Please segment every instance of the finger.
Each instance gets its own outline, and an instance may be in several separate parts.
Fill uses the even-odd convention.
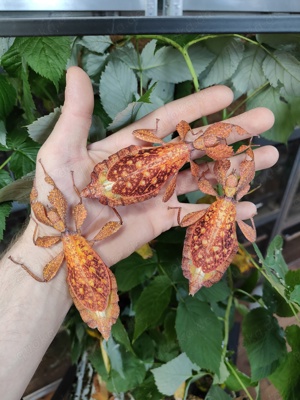
[[[237,213],[236,216],[236,220],[246,220],[255,216],[257,213],[256,205],[251,202],[246,201],[237,203],[236,208]],[[183,217],[189,213],[203,210],[207,209],[210,205],[200,204],[194,204],[174,202],[170,207],[181,207],[180,216],[180,222]],[[178,209],[169,209],[169,213],[173,213],[173,226],[178,226]]]
[[[238,134],[234,128],[228,138],[226,138],[226,142],[229,144],[246,139],[251,137],[256,136],[266,131],[272,127],[274,123],[274,114],[268,109],[263,107],[259,107],[251,110],[244,113],[231,118],[224,121],[223,122],[232,124],[237,125],[243,128],[247,132],[243,135]],[[193,129],[194,135],[190,134],[187,139],[194,141],[198,136],[202,135],[210,125],[200,129]],[[192,159],[202,157],[205,153],[204,151],[200,151],[194,150],[191,155]]]
[[[238,125],[245,129],[251,136],[258,135],[266,131],[272,127],[274,123],[274,115],[272,111],[267,108],[261,107],[253,109],[228,119],[223,122],[228,122],[233,124]],[[241,140],[241,135],[236,134],[232,134],[227,142],[230,143],[235,142]]]
[[[62,113],[50,136],[45,144],[45,148],[54,144],[57,152],[62,151],[65,153],[67,148],[70,154],[78,153],[78,150],[83,149],[85,152],[87,138],[91,122],[91,118],[93,110],[93,92],[90,80],[86,73],[81,69],[77,67],[72,67],[67,70],[66,81],[65,100]]]
[[[273,166],[277,162],[279,155],[278,150],[273,146],[268,145],[268,146],[261,147],[254,150],[254,154],[255,170],[257,171],[269,168]],[[197,190],[198,190],[196,179],[191,174],[189,168],[179,173],[177,180],[176,191],[177,195],[184,194]],[[239,165],[241,161],[245,158],[245,154],[240,154],[230,159],[231,163],[231,168],[238,170]],[[207,176],[208,179],[214,177],[213,173],[213,169],[214,163],[212,162],[210,163],[204,163],[203,168],[200,172],[204,172],[208,168],[212,174]]]
[[[220,85],[208,88],[196,93],[174,101],[163,106],[152,112],[129,126],[110,136],[100,143],[94,143],[88,147],[91,150],[104,150],[111,149],[115,152],[124,147],[134,144],[140,145],[141,141],[135,138],[132,134],[133,130],[144,128],[155,129],[156,119],[159,119],[157,136],[162,138],[175,131],[177,123],[183,119],[189,122],[195,121],[203,116],[209,115],[225,108],[230,105],[233,99],[232,91],[228,87]]]

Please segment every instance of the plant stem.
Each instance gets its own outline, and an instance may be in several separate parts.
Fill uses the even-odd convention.
[[[225,363],[228,368],[235,377],[236,379],[239,383],[246,394],[248,396],[249,400],[254,400],[253,398],[242,381],[241,380],[235,370],[228,361],[225,361]]]
[[[136,35],[136,39],[142,38],[146,38],[158,40],[167,43],[178,50],[182,55],[184,58],[191,75],[194,86],[196,92],[200,91],[199,83],[198,78],[191,60],[187,50],[188,46],[183,47],[178,44],[177,42],[169,38],[159,35]]]
[[[10,155],[0,166],[0,170],[2,170],[6,164],[8,164],[12,157],[12,155]]]
[[[249,293],[241,289],[237,289],[235,290],[236,294],[237,292],[245,295],[251,299],[255,302],[260,304],[263,308],[264,306],[264,304],[261,299],[257,299]]]
[[[180,294],[180,293],[177,288],[175,284],[169,277],[160,263],[158,263],[158,268],[164,276],[168,277],[171,283],[171,285],[174,289],[176,293],[179,297],[179,300],[184,301],[184,299]]]
[[[275,284],[274,286],[272,281],[262,267],[259,266],[257,262],[253,259],[252,255],[241,245],[241,247],[247,255],[251,260],[252,263],[264,277],[278,293],[287,303],[289,306],[294,316],[299,323],[300,319],[298,315],[300,312],[300,308],[297,304],[293,303],[288,299],[287,299],[282,291],[281,292]]]
[[[140,52],[138,51],[138,45],[139,41],[137,38],[136,42],[136,51],[139,63],[139,81],[139,85],[140,97],[142,96],[143,92],[143,75],[141,65],[141,61]]]
[[[231,306],[232,308],[233,295],[231,294],[228,299],[225,315],[224,320],[224,337],[223,344],[222,359],[224,359],[225,360],[229,338],[229,325]]]
[[[196,92],[198,92],[200,91],[200,87],[197,75],[191,60],[187,50],[187,48],[184,48],[180,47],[180,49],[177,49],[180,51],[184,58],[188,68],[192,77],[193,84]]]

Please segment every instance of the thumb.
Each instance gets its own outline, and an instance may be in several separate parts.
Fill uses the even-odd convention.
[[[62,111],[62,114],[45,144],[47,147],[53,145],[58,149],[64,149],[69,148],[69,151],[75,154],[82,149],[86,147],[86,143],[89,130],[91,124],[94,100],[92,86],[89,77],[83,70],[78,67],[72,67],[67,70],[66,79],[65,100]]]

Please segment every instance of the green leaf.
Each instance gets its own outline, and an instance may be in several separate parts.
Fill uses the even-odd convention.
[[[151,259],[144,259],[134,252],[133,254],[118,263],[114,266],[116,279],[117,279],[118,289],[123,292],[126,292],[139,285],[152,276],[157,268],[157,258],[155,254]]]
[[[157,323],[165,309],[166,309],[170,301],[171,291],[171,282],[168,277],[164,276],[157,276],[143,291],[141,295],[135,305],[135,319],[134,340],[136,340],[148,327],[153,326]]]
[[[167,336],[165,332],[163,333],[153,330],[150,331],[151,336],[155,342],[157,349],[156,356],[155,358],[160,361],[165,363],[170,361],[177,356],[180,352],[179,346],[178,344],[177,337],[176,337],[172,340]]]
[[[162,102],[159,104],[153,104],[145,103],[140,101],[136,101],[131,103],[123,110],[116,115],[112,123],[108,127],[109,130],[116,131],[123,127],[128,125],[155,110],[163,104]]]
[[[155,87],[154,83],[138,100],[128,104],[127,107],[116,115],[111,124],[109,124],[108,129],[114,131],[121,129],[122,127],[126,126],[148,114],[163,105],[163,101],[156,97],[151,94]]]
[[[296,400],[299,398],[300,388],[300,367],[299,350],[297,351],[293,351],[288,354],[285,359],[273,374],[268,378],[278,390],[284,400]]]
[[[298,269],[296,270],[288,270],[285,275],[285,281],[287,286],[287,290],[292,290],[296,287],[295,286],[300,284],[300,270]]]
[[[263,300],[269,311],[278,315],[278,316],[285,317],[289,317],[293,316],[293,311],[288,303],[268,281],[265,281],[263,285]],[[288,298],[288,294],[286,297]]]
[[[107,383],[107,389],[112,392],[118,393],[125,392],[134,388],[140,385],[143,381],[145,377],[146,371],[145,367],[142,361],[134,356],[129,352],[125,352],[121,348],[121,355],[123,364],[122,369],[122,376],[115,370],[111,370],[110,376],[106,383]]]
[[[143,381],[141,385],[132,391],[132,394],[135,400],[162,400],[161,394],[159,392],[155,384],[154,378],[153,375],[151,375]]]
[[[187,297],[184,302],[180,303],[177,310],[176,329],[179,343],[182,349],[192,361],[202,368],[218,373],[220,365],[222,352],[223,328],[220,321],[210,308],[208,304],[191,297]]]
[[[272,87],[268,87],[257,94],[253,97],[248,100],[246,105],[248,110],[258,107],[262,105],[268,108],[273,112],[276,117],[275,122],[272,128],[261,135],[270,140],[279,142],[286,143],[289,137],[292,133],[294,129],[295,124],[292,118],[290,118],[290,107],[288,103],[282,99],[279,90]]]
[[[169,362],[157,368],[151,370],[154,376],[156,385],[158,389],[162,394],[170,396],[174,394],[180,385],[192,376],[192,370],[198,371],[199,367],[193,363],[190,360],[184,352],[177,357]]]
[[[109,376],[107,371],[105,365],[102,355],[102,354],[99,347],[98,347],[91,353],[90,353],[88,357],[91,363],[98,374],[106,381],[109,379]]]
[[[110,36],[106,35],[102,36],[84,36],[80,39],[78,39],[76,43],[78,43],[92,52],[100,53],[101,54],[103,53],[111,46],[112,42],[110,38]]]
[[[293,350],[300,350],[300,327],[297,325],[291,325],[286,328],[286,332],[287,340],[289,344]]]
[[[285,281],[287,286],[286,289],[286,295],[289,300],[298,303],[296,304],[300,304],[300,270],[290,270],[286,273],[285,277]]]
[[[28,133],[30,138],[36,142],[42,144],[43,144],[48,137],[52,131],[59,118],[61,114],[61,110],[59,106],[58,107],[54,109],[54,111],[47,115],[39,118],[31,124],[27,126]]]
[[[156,87],[158,86],[157,83],[158,82],[152,82],[149,86],[149,87],[145,93],[138,99],[138,102],[151,103],[151,96],[152,96],[154,92]]]
[[[296,48],[300,46],[300,33],[282,34],[283,33],[278,34],[274,33],[270,34],[263,33],[265,34],[260,34],[256,35],[257,41],[260,43],[268,44],[270,46],[276,49],[285,49],[289,48],[292,53]]]
[[[46,37],[17,37],[14,44],[17,46],[20,53],[24,58],[28,64],[35,72],[52,81],[58,89],[58,83],[66,67],[68,59],[71,53],[71,42],[69,37],[52,37],[48,36]]]
[[[15,39],[14,37],[1,37],[0,40],[0,60],[3,55],[4,54],[8,51],[11,46],[12,46]]]
[[[177,99],[185,97],[193,93],[193,89],[194,90],[192,81],[188,80],[188,81],[183,82],[176,85],[175,88],[174,99]]]
[[[112,339],[109,339],[105,346],[111,365],[111,370],[108,376],[101,353],[98,349],[88,357],[96,370],[106,382],[109,391],[117,393],[125,392],[138,386],[143,382],[146,372],[143,362],[136,357],[130,352],[126,352],[122,346],[116,345]]]
[[[128,334],[123,325],[119,317],[118,319],[114,325],[112,327],[112,335],[116,341],[124,346],[126,350],[131,352],[134,353],[129,339]]]
[[[12,179],[9,173],[5,170],[1,169],[0,172],[0,188],[3,188],[10,184],[12,181]],[[1,200],[0,198],[0,202],[6,201],[12,199],[7,199]]]
[[[0,202],[9,201],[17,201],[23,203],[29,203],[29,198],[32,187],[35,174],[35,171],[33,171],[28,174],[17,180],[10,183],[7,181],[6,186],[2,185],[4,186],[0,189]],[[2,173],[4,172],[6,171],[2,171]]]
[[[120,345],[115,342],[111,336],[110,336],[108,340],[103,342],[103,346],[108,356],[110,363],[111,369],[115,371],[124,379],[125,377],[123,369],[123,362],[122,358]]]
[[[180,246],[175,246],[172,244],[167,243],[165,244],[161,243],[157,243],[155,246],[157,253],[160,266],[164,271],[164,272],[169,278],[173,282],[186,289],[186,295],[188,291],[188,283],[187,279],[183,275],[181,266],[182,258],[182,242]]]
[[[17,133],[8,135],[7,140],[7,146],[13,150],[10,162],[10,168],[13,173],[17,179],[20,178],[35,169],[36,157],[40,146],[39,146],[29,138],[22,131]]]
[[[33,122],[35,118],[34,113],[36,109],[33,99],[31,91],[31,87],[29,83],[28,72],[23,69],[22,69],[21,73],[22,85],[22,93],[23,97],[22,101],[22,105],[24,109],[28,122]]]
[[[186,231],[186,229],[180,227],[176,227],[162,233],[156,240],[160,243],[180,244],[182,245],[183,242],[185,237]]]
[[[299,358],[300,350],[300,330],[299,326],[294,325],[290,326],[286,329],[287,339],[292,348],[292,351],[288,353],[283,361],[273,374],[269,378],[270,380],[278,390],[284,400],[294,400],[298,399],[300,391],[300,356]]]
[[[150,97],[151,97],[152,100],[154,97],[158,97],[163,103],[167,103],[173,100],[174,96],[174,91],[175,85],[171,83],[160,81],[154,86],[154,87]],[[150,89],[154,83],[154,81],[150,81]]]
[[[14,88],[10,83],[6,76],[2,74],[0,74],[0,118],[4,119],[11,111],[13,108],[15,104],[16,100],[16,92]]]
[[[248,44],[246,44],[243,58],[239,64],[237,70],[232,78],[232,82],[237,91],[241,93],[245,93],[252,90],[255,90],[266,82],[266,79],[263,74],[262,68],[262,64],[264,57],[265,59],[266,54],[260,47]]]
[[[3,240],[3,232],[5,231],[6,225],[6,219],[9,215],[12,207],[11,208],[11,203],[4,203],[0,204],[0,240]]]
[[[140,335],[133,345],[134,351],[138,358],[143,361],[147,370],[151,367],[152,367],[154,360],[155,347],[153,339],[146,333],[145,332],[141,335]]]
[[[1,145],[5,147],[6,147],[6,135],[7,133],[4,122],[0,120],[0,145]]]
[[[284,281],[286,273],[288,272],[288,267],[284,259],[282,254],[283,244],[283,240],[281,236],[276,236],[269,245],[267,251],[266,257],[264,262],[264,266],[267,270],[270,275],[272,274],[276,276],[278,283],[282,283]]]
[[[119,112],[123,111],[134,98],[137,90],[137,80],[133,71],[124,63],[118,60],[110,60],[101,76],[99,90],[100,97],[104,110],[113,120]]]
[[[211,39],[206,41],[206,45],[209,51],[216,55],[209,67],[209,71],[202,81],[201,87],[206,87],[218,83],[223,83],[231,77],[234,73],[243,57],[244,45],[240,40],[233,38],[219,38],[215,39]]]
[[[278,322],[268,310],[261,308],[256,308],[258,309],[251,310],[245,317],[243,321],[242,330],[244,341],[244,345],[247,351],[251,367],[251,373],[252,380],[259,380],[268,376],[277,368],[281,360],[286,354],[286,347],[282,328],[279,327]]]
[[[177,337],[175,327],[176,314],[175,310],[171,310],[165,315],[164,320],[164,334],[168,340],[173,341],[177,340]]]
[[[229,370],[228,370],[224,360],[223,358],[219,366],[219,371],[214,375],[213,384],[223,384],[229,376],[230,374]]]
[[[2,56],[1,63],[6,72],[11,76],[16,77],[20,77],[23,66],[22,65],[22,58],[17,45],[16,46],[16,41],[15,41],[8,51]]]
[[[228,368],[228,371],[230,371],[230,375],[228,377],[225,382],[226,387],[230,390],[233,391],[238,391],[242,389],[244,388],[242,387],[256,386],[256,382],[252,383],[251,378],[239,370],[238,370],[236,366],[232,364],[230,364],[230,368]]]
[[[290,300],[300,305],[300,285],[297,285],[291,293],[290,296]]]
[[[209,391],[205,397],[205,400],[217,400],[215,399],[222,400],[232,400],[232,397],[230,396],[225,392],[218,386],[213,385],[213,386],[210,387]]]
[[[191,80],[192,77],[185,60],[182,54],[175,48],[168,46],[162,47],[155,52],[156,45],[156,41],[152,39],[144,48],[141,55],[142,70],[147,76],[155,81],[162,81],[172,83],[179,83],[187,80]],[[199,74],[205,70],[214,57],[202,44],[196,44],[190,48],[188,52],[195,70]]]
[[[213,302],[225,301],[228,297],[230,294],[230,290],[226,282],[227,281],[220,281],[215,284],[210,287],[211,288],[206,288],[204,287],[195,294],[195,298],[196,298],[202,301]]]
[[[291,54],[287,52],[281,51],[275,51],[272,56],[267,55],[262,65],[264,73],[267,78],[270,82],[273,87],[276,88],[278,87],[279,83],[283,86],[280,92],[282,95],[295,96],[300,96],[300,62]]]
[[[95,77],[100,73],[103,68],[105,63],[108,56],[108,54],[102,55],[92,53],[88,53],[83,55],[82,60],[82,64],[83,68],[87,73],[90,77]]]
[[[131,69],[138,71],[140,70],[140,57],[136,50],[131,42],[127,43],[122,47],[118,47],[111,53],[112,59],[116,59],[124,63]]]

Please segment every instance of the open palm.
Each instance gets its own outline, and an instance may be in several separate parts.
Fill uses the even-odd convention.
[[[119,150],[132,144],[144,144],[132,135],[133,130],[143,128],[154,128],[156,119],[160,120],[157,135],[162,138],[174,131],[177,123],[183,119],[190,123],[202,116],[214,113],[228,106],[231,102],[233,97],[230,89],[224,86],[216,86],[168,104],[118,132],[96,143],[86,146],[88,132],[90,127],[93,108],[93,92],[88,76],[80,69],[76,67],[71,67],[67,74],[66,98],[62,114],[52,133],[41,149],[38,156],[42,161],[48,173],[53,179],[66,198],[69,205],[72,206],[78,203],[78,197],[73,189],[70,171],[74,171],[76,185],[80,190],[90,182],[90,174],[96,163],[100,162]],[[156,197],[144,202],[118,208],[124,224],[118,232],[94,247],[109,266],[127,256],[140,246],[177,224],[177,214],[175,210],[169,210],[168,206],[179,206],[177,195],[196,190],[197,186],[189,171],[184,171],[179,174],[177,182],[176,192],[166,204],[161,200],[165,189]],[[82,199],[88,211],[88,216],[82,228],[82,235],[91,240],[104,224],[110,220],[116,220],[116,216],[108,206],[101,205],[98,201],[91,199]],[[273,114],[265,108],[258,108],[233,118],[229,121],[241,126],[253,135],[257,135],[270,128],[273,123]],[[278,157],[277,150],[271,146],[266,146],[255,151],[255,161],[257,170],[270,167],[276,162]],[[39,193],[39,200],[46,203],[50,186],[45,183],[41,166],[37,164],[36,186]],[[238,219],[247,219],[257,212],[253,203],[245,202],[238,205]],[[182,204],[182,214],[204,208],[204,205]],[[241,137],[230,137],[228,142],[234,142]],[[243,156],[239,155],[232,162],[233,166]],[[70,229],[74,229],[71,219],[68,223]]]

